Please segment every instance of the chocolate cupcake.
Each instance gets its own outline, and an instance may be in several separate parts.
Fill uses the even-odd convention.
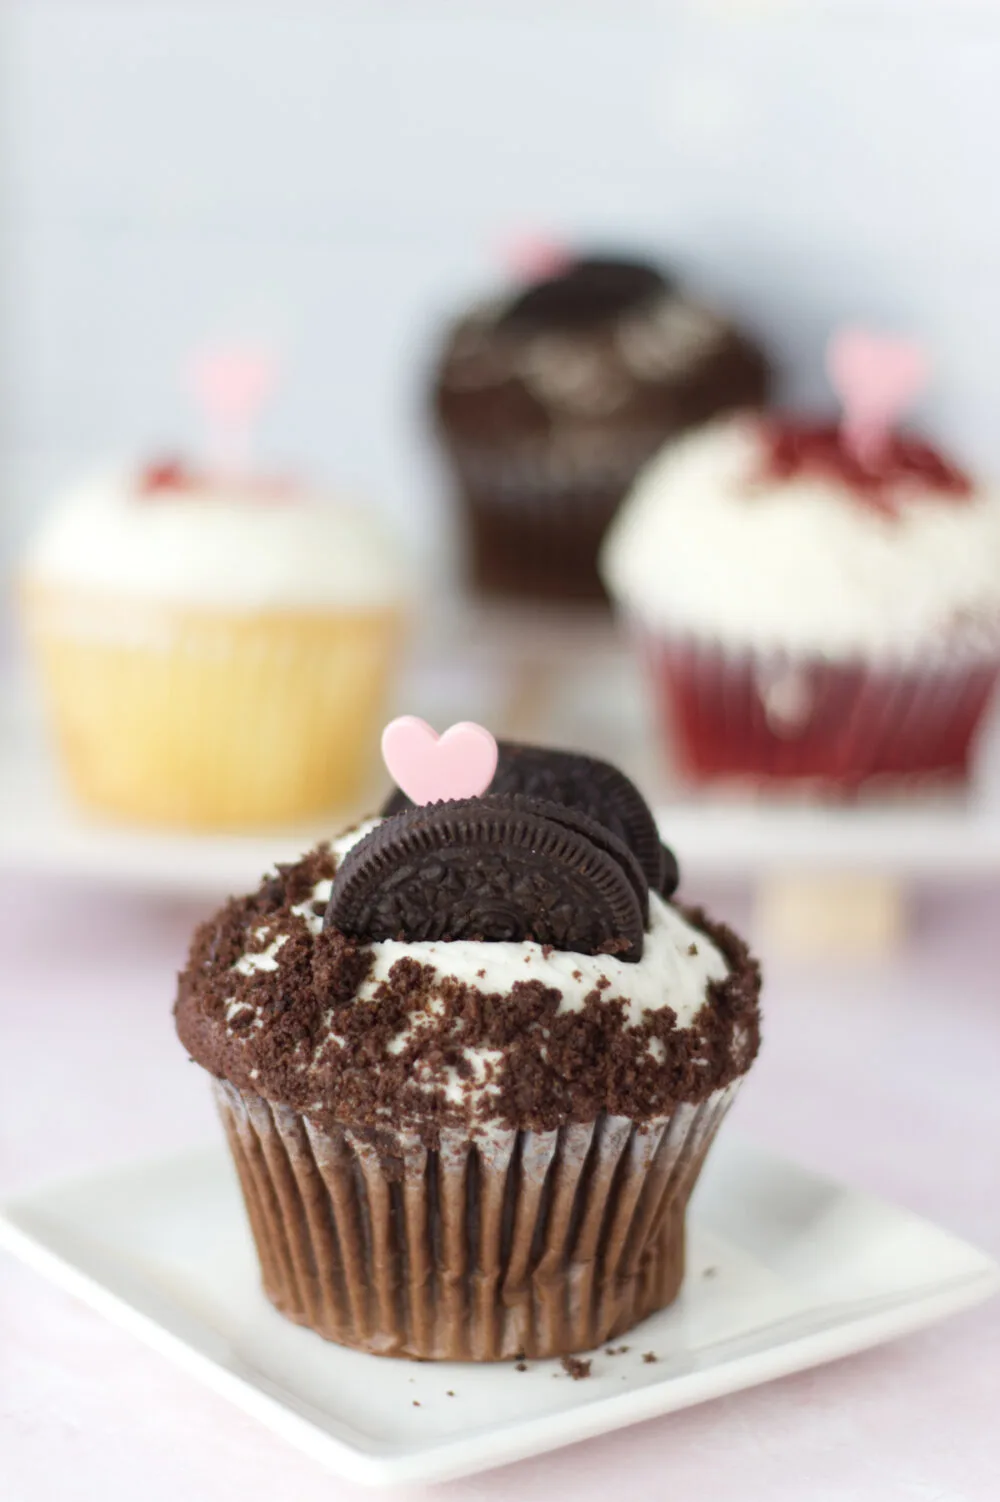
[[[647,844],[643,802],[630,783],[631,813],[613,829],[587,810],[610,805],[600,762],[588,790],[585,758],[556,759],[542,797],[526,793],[507,769],[525,748],[503,748],[492,791],[401,809],[363,825],[267,878],[255,894],[231,902],[196,932],[175,1011],[179,1035],[193,1058],[212,1074],[261,1263],[265,1292],[283,1314],[334,1341],[377,1354],[478,1361],[570,1354],[615,1337],[675,1298],[683,1279],[685,1207],[710,1142],[758,1047],[759,968],[735,934],[654,889],[672,862]]]
[[[769,389],[768,365],[756,345],[716,313],[685,296],[662,272],[640,262],[588,256],[504,299],[480,304],[450,327],[438,360],[433,394],[436,421],[465,519],[472,582],[483,593],[544,599],[589,600],[604,598],[595,560],[605,529],[639,468],[668,439],[730,409],[762,404]]]

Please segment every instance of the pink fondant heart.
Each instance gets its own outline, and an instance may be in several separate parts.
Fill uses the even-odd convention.
[[[560,275],[571,267],[576,257],[564,244],[530,232],[508,235],[501,248],[502,259],[506,267],[513,275],[528,281],[539,281]]]
[[[485,792],[491,784],[497,766],[498,752],[496,741],[488,730],[472,722],[454,724],[439,737],[427,723],[414,716],[402,716],[386,725],[382,738],[382,754],[391,776],[414,804],[422,804],[476,797]]]
[[[190,380],[193,391],[207,413],[214,419],[249,421],[255,417],[275,386],[277,377],[277,362],[270,354],[257,350],[220,348],[201,351],[190,363]]]
[[[254,425],[277,380],[277,361],[264,351],[219,348],[204,350],[192,359],[188,372],[189,385],[200,405],[206,422],[212,467],[223,473],[246,474],[252,471],[251,452]]]
[[[925,386],[930,372],[930,362],[925,350],[915,341],[878,335],[860,328],[847,328],[834,335],[830,341],[827,353],[827,369],[831,382],[843,405],[843,429],[845,438],[862,460],[868,460],[883,446],[899,416]]]

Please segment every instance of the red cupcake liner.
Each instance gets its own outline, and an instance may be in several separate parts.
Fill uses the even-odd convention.
[[[809,780],[850,792],[875,779],[965,781],[968,776],[975,737],[1000,678],[1000,662],[995,658],[908,664],[871,664],[858,660],[834,662],[807,655],[734,651],[692,637],[670,637],[639,627],[637,635],[660,723],[679,771],[690,780],[745,779],[760,781]]]

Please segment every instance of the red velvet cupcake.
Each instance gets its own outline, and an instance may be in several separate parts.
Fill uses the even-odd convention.
[[[772,414],[727,419],[672,446],[644,471],[607,540],[602,560],[607,586],[634,627],[660,719],[679,769],[695,780],[733,778],[773,784],[793,780],[849,793],[879,779],[964,779],[976,734],[1000,673],[1000,494],[974,481],[931,445],[911,435],[888,431],[865,449],[846,426]]]

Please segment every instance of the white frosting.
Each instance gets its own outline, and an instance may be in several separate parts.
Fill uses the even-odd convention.
[[[665,295],[649,314],[645,311],[622,320],[618,328],[617,343],[626,366],[637,379],[648,381],[677,380],[703,363],[719,347],[727,328],[720,318],[701,306],[676,296]]]
[[[629,395],[629,380],[609,364],[606,354],[583,338],[553,333],[535,336],[519,354],[517,369],[529,390],[542,402],[556,406],[571,414],[586,417],[605,417],[621,406]]]
[[[234,964],[233,969],[244,976],[259,972],[276,971],[279,967],[277,956],[279,950],[287,941],[288,936],[280,933],[267,948],[261,951],[244,953]],[[267,930],[258,930],[258,937],[266,936]]]
[[[307,610],[334,606],[377,608],[395,604],[406,594],[406,576],[401,557],[372,513],[312,490],[276,487],[273,493],[221,480],[209,490],[164,489],[143,496],[133,476],[96,479],[71,491],[53,510],[31,545],[26,560],[27,579],[97,589],[124,596],[213,608]]]
[[[629,1025],[640,1025],[644,1012],[672,1008],[678,1028],[689,1028],[706,999],[708,983],[725,978],[729,967],[716,946],[655,893],[650,893],[650,916],[641,959],[634,964],[612,956],[588,956],[552,950],[547,954],[534,942],[372,942],[373,965],[357,992],[358,1001],[372,1000],[397,961],[406,958],[434,968],[442,980],[454,979],[487,993],[508,993],[518,981],[538,981],[561,992],[560,1013],[581,1010],[587,997],[598,989],[607,1001],[626,1000],[625,1017]],[[476,1113],[489,1115],[489,1103],[496,1090],[495,1075],[503,1055],[486,1048],[465,1048],[464,1058],[470,1074],[449,1069],[443,1082],[440,1070],[427,1068],[425,1083],[455,1102],[471,1100]],[[280,969],[280,950],[286,935],[273,936],[267,923],[254,930],[255,946],[236,961],[232,970],[243,975]],[[423,1012],[416,1014],[388,1047],[399,1053],[439,1016],[443,1005],[431,986]],[[314,937],[321,933],[323,921],[313,904],[327,904],[333,882],[323,879],[293,911]],[[331,847],[338,861],[381,822],[375,818],[334,841]],[[344,1040],[333,1030],[333,1013],[317,1052],[344,1047]],[[653,1058],[663,1058],[662,1045],[654,1042],[650,1047]],[[422,1067],[418,1062],[413,1079],[422,1083]]]
[[[676,1012],[678,1027],[688,1027],[705,1000],[707,984],[727,975],[727,964],[716,947],[655,893],[650,893],[650,916],[641,960],[631,964],[613,956],[588,956],[553,950],[546,955],[541,946],[530,941],[518,942],[431,941],[415,942],[382,941],[371,945],[374,957],[372,969],[357,993],[359,1000],[370,1000],[397,961],[406,957],[434,967],[442,977],[450,977],[488,993],[507,993],[518,981],[538,981],[563,993],[559,1012],[578,1011],[601,980],[610,983],[602,988],[606,999],[629,998],[625,1016],[630,1025],[639,1025],[644,1012],[670,1007]],[[327,902],[332,883],[321,882],[306,903],[295,909],[315,934],[321,930],[323,920],[308,911],[311,901]],[[256,958],[248,954],[238,965]]]
[[[409,958],[434,967],[442,977],[451,977],[489,993],[506,993],[518,981],[533,980],[562,991],[559,1012],[579,1010],[601,980],[611,983],[602,990],[607,999],[628,997],[627,1020],[638,1026],[644,1012],[670,1007],[676,1013],[678,1027],[688,1027],[705,1000],[708,983],[725,977],[729,967],[716,947],[656,893],[651,893],[649,921],[641,960],[632,964],[613,956],[587,956],[544,948],[532,942],[421,941],[417,942],[380,941],[370,945],[374,957],[372,969],[357,994],[360,1000],[371,999],[398,959]],[[312,911],[313,903],[327,903],[333,882],[320,881],[307,899],[293,910],[316,936],[322,929],[322,919]],[[333,842],[331,848],[339,860],[381,822],[372,819]]]
[[[612,526],[603,550],[602,569],[612,594],[630,612],[655,629],[706,636],[736,650],[803,650],[839,660],[860,654],[908,657],[958,645],[995,650],[1000,637],[1000,490],[980,488],[967,499],[908,488],[895,517],[885,516],[836,481],[810,477],[778,482],[760,481],[764,457],[757,425],[746,415],[717,422],[668,446],[645,468]]]

